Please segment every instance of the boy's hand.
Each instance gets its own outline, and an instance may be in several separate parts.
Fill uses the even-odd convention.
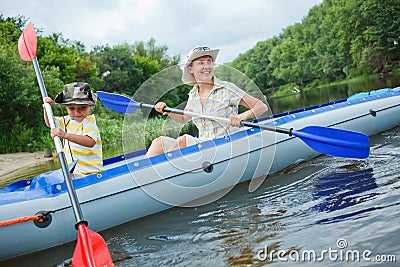
[[[52,107],[54,105],[54,101],[49,97],[45,97],[44,99],[43,97],[43,102],[45,103],[49,103]],[[44,108],[44,105],[43,106]]]
[[[52,128],[51,131],[51,137],[54,138],[55,136],[59,136],[61,139],[65,139],[66,135],[66,132],[61,129],[57,127],[56,128]]]

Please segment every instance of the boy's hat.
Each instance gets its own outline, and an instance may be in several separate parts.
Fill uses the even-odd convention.
[[[208,47],[203,46],[205,47],[196,47],[191,50],[187,56],[186,62],[183,71],[182,79],[183,83],[191,85],[195,85],[196,81],[192,73],[189,72],[188,67],[194,60],[200,57],[210,55],[214,63],[215,62],[219,51],[219,49],[211,49]]]
[[[71,83],[64,86],[64,90],[55,97],[55,103],[62,104],[85,104],[93,106],[96,104],[97,99],[97,95],[91,91],[90,87],[88,83],[78,82],[73,82],[75,83]]]

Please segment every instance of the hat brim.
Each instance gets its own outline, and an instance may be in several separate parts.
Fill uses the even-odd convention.
[[[183,72],[182,79],[183,83],[190,85],[195,85],[196,81],[193,74],[189,72],[188,68],[189,64],[195,60],[196,59],[203,56],[209,56],[212,58],[213,62],[215,62],[218,54],[219,53],[219,49],[215,49],[211,50],[204,51],[204,50],[197,51],[193,51],[187,59],[184,67]]]
[[[79,104],[81,105],[86,104],[92,106],[93,106],[96,104],[92,101],[85,100],[83,101],[76,100],[72,100],[70,101],[61,103],[57,103],[60,104],[64,105],[73,104]]]
[[[92,96],[94,100],[94,101],[87,99],[83,99],[71,98],[66,101],[65,100],[63,97],[63,92],[57,94],[54,101],[57,104],[65,105],[72,104],[82,104],[80,105],[86,104],[91,106],[95,106],[96,105],[97,95],[98,94],[92,93]]]

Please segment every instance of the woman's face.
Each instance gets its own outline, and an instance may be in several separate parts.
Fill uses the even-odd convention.
[[[190,72],[195,76],[196,82],[211,82],[214,75],[214,64],[211,56],[203,56],[198,58],[193,61],[191,66],[188,67]]]
[[[86,118],[89,114],[90,109],[90,105],[84,104],[67,104],[66,106],[68,114],[71,118],[71,119],[76,121],[78,122],[82,122],[84,118]]]

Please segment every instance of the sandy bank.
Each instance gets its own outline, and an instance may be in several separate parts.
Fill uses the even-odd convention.
[[[22,153],[0,154],[0,182],[4,182],[9,179],[22,176],[28,172],[32,172],[32,170],[36,167],[44,165],[47,163],[54,164],[54,157],[45,158],[43,152],[36,152],[32,153],[26,152],[20,152]]]

